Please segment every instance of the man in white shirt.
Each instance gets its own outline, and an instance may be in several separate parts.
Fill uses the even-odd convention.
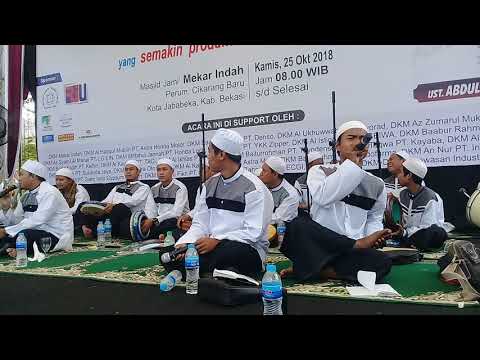
[[[308,209],[307,196],[307,175],[309,169],[316,165],[323,165],[324,161],[322,153],[317,151],[313,151],[308,153],[308,167],[307,172],[302,175],[295,180],[294,186],[297,190],[301,197],[299,207],[301,209]],[[312,202],[311,195],[310,196],[310,206]]]
[[[39,251],[44,251],[40,242],[40,238],[50,237],[51,241],[50,249],[45,251],[71,250],[73,241],[73,219],[69,209],[68,205],[59,190],[48,183],[48,169],[42,164],[36,161],[28,160],[23,165],[20,171],[19,178],[20,188],[28,191],[15,210],[17,216],[23,219],[17,224],[0,229],[0,253],[5,251],[12,257],[16,257],[15,244],[16,238],[19,233],[23,233],[27,240],[27,253],[30,257],[34,255],[34,249],[33,244],[36,243]]]
[[[141,168],[138,162],[134,160],[130,160],[125,163],[124,170],[125,182],[121,184],[114,186],[102,203],[106,204],[105,211],[105,215],[98,217],[82,214],[80,221],[84,235],[90,238],[96,235],[96,228],[98,221],[103,221],[107,218],[110,218],[112,226],[112,237],[119,237],[132,240],[130,229],[130,219],[132,214],[141,210],[146,212],[148,216],[153,216],[150,208],[154,203],[150,187],[146,184],[138,180],[141,172]]]
[[[181,182],[173,177],[175,169],[173,161],[164,157],[157,162],[157,175],[159,182],[150,189],[156,205],[156,216],[146,219],[142,224],[142,232],[145,233],[150,230],[150,237],[158,239],[159,235],[167,231],[174,231],[177,227],[177,221],[179,217],[189,211],[188,191],[185,185]]]
[[[209,144],[208,151],[209,164],[213,172],[219,172],[204,183],[200,198],[199,208],[193,218],[192,226],[176,243],[175,248],[184,247],[189,243],[194,243],[199,254],[200,268],[200,274],[211,273],[215,269],[227,269],[251,276],[256,276],[262,271],[269,243],[267,230],[273,211],[273,202],[272,195],[259,178],[244,169],[241,165],[241,153],[243,145],[243,138],[235,131],[228,129],[218,129]],[[167,270],[178,269],[184,273],[184,253],[176,257],[177,261],[164,265]]]
[[[284,179],[284,175],[286,171],[286,163],[282,158],[275,156],[271,156],[262,164],[262,171],[260,178],[270,191],[274,201],[274,210],[271,223],[273,224],[277,224],[281,221],[286,223],[291,221],[298,216],[299,194],[293,186]]]
[[[422,184],[428,170],[426,164],[419,159],[410,157],[403,163],[401,171],[397,174],[400,185],[405,188],[400,192],[399,199],[402,209],[402,223],[392,235],[393,236],[400,239],[402,246],[413,246],[423,251],[435,250],[441,248],[448,237],[447,233],[443,226],[444,222],[443,215],[443,204],[439,201],[436,193],[432,190]]]
[[[383,244],[384,240],[390,236],[390,230],[384,230],[382,222],[386,201],[386,193],[383,181],[362,169],[363,159],[368,155],[368,145],[362,149],[362,141],[368,131],[366,126],[358,121],[351,121],[341,125],[337,131],[336,148],[341,164],[330,164],[313,166],[309,171],[307,183],[312,197],[311,220],[307,217],[297,217],[289,226],[281,250],[293,263],[293,268],[282,272],[283,277],[293,271],[295,276],[301,280],[318,277],[357,281],[357,271],[362,270],[376,272],[378,282],[390,271],[391,261],[385,254],[375,249]]]
[[[81,185],[76,183],[74,175],[72,171],[68,168],[61,168],[56,173],[56,186],[62,194],[69,205],[70,211],[73,217],[74,223],[74,228],[76,232],[80,227],[79,205],[91,200],[88,191]]]
[[[402,165],[404,161],[410,158],[410,155],[405,151],[401,150],[393,153],[390,156],[387,163],[387,169],[391,175],[384,180],[387,194],[393,194],[397,199],[399,194],[402,189],[398,181],[398,175],[402,169]]]
[[[22,220],[19,218],[15,215],[15,209],[18,204],[15,204],[15,195],[14,194],[16,190],[12,186],[12,185],[8,180],[4,180],[4,181],[0,183],[0,193],[7,191],[0,199],[0,226],[4,227],[16,224]],[[12,189],[9,191],[7,190]]]

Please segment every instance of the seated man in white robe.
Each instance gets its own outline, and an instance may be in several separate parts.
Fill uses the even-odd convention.
[[[74,223],[74,227],[75,231],[81,231],[79,209],[79,205],[85,202],[90,201],[90,197],[88,191],[81,185],[76,183],[74,175],[72,171],[68,168],[62,168],[57,171],[55,180],[56,182],[56,186],[62,194],[69,205],[70,211],[73,217]]]
[[[403,189],[399,183],[398,179],[398,175],[401,171],[403,162],[411,156],[405,151],[401,150],[393,153],[390,156],[387,163],[387,167],[388,171],[391,175],[384,180],[386,190],[387,194],[392,194],[398,198],[399,193]]]
[[[307,172],[302,175],[295,180],[294,186],[299,193],[301,197],[299,207],[301,209],[308,209],[307,194],[307,175],[309,169],[316,165],[324,165],[323,154],[317,151],[313,151],[308,153],[308,167]],[[310,196],[310,206],[312,202],[311,195]]]
[[[402,246],[412,246],[423,251],[429,251],[441,248],[448,236],[444,228],[443,209],[443,204],[439,201],[436,193],[427,187],[422,185],[423,180],[427,173],[428,169],[424,162],[418,159],[410,157],[403,163],[401,172],[398,175],[399,183],[404,188],[399,195],[399,199],[402,209],[402,225],[397,225],[398,229],[392,234],[393,237],[399,238]]]
[[[154,216],[145,220],[142,224],[142,232],[146,233],[150,231],[150,238],[154,238],[158,239],[160,234],[170,231],[176,230],[177,226],[177,222],[181,215],[187,213],[189,209],[188,191],[185,185],[174,177],[175,166],[172,160],[164,158],[157,161],[157,176],[160,182],[151,187],[152,195],[156,205],[156,212]]]
[[[272,196],[260,179],[246,170],[241,165],[241,153],[243,145],[243,137],[235,131],[228,129],[218,129],[208,145],[208,160],[212,171],[221,173],[213,176],[203,184],[198,211],[194,215],[192,225],[188,231],[175,244],[176,248],[184,247],[190,243],[194,244],[199,254],[200,270],[200,275],[211,274],[215,268],[230,270],[250,276],[257,276],[262,272],[268,246],[267,231],[273,211],[273,201]],[[168,272],[176,268],[184,273],[184,253],[177,256],[176,261],[164,265]]]
[[[4,180],[0,185],[0,193],[6,191],[0,199],[0,226],[3,227],[14,225],[21,221],[22,218],[15,215],[15,210],[18,203],[16,200],[16,195],[14,195],[16,191],[8,180]]]
[[[270,191],[274,201],[274,210],[271,223],[274,224],[278,224],[281,220],[285,223],[292,221],[298,215],[299,195],[295,188],[290,183],[284,179],[284,174],[286,171],[286,163],[282,158],[275,156],[271,156],[262,164],[262,171],[260,178]]]
[[[138,180],[141,172],[141,168],[138,162],[134,160],[130,160],[125,163],[124,170],[125,182],[119,185],[114,186],[102,203],[106,204],[105,211],[105,215],[98,217],[91,215],[86,215],[82,213],[80,221],[84,235],[89,238],[96,236],[96,226],[99,221],[105,221],[106,218],[110,218],[112,227],[112,237],[116,238],[120,237],[126,239],[132,240],[130,228],[130,221],[131,215],[137,211],[145,211],[149,217],[154,215],[151,212],[150,208],[154,203],[150,187],[146,184]]]
[[[0,253],[7,253],[12,257],[16,256],[15,244],[18,233],[23,233],[27,241],[27,255],[31,257],[34,255],[34,248],[33,244],[36,243],[38,250],[42,252],[46,251],[71,250],[73,241],[73,219],[68,206],[63,196],[58,189],[51,185],[46,180],[48,177],[48,169],[42,164],[36,161],[27,160],[21,168],[19,178],[20,188],[28,191],[21,199],[21,201],[15,210],[16,216],[22,219],[18,224],[0,228]],[[40,239],[50,237],[51,240],[50,249],[43,249]]]
[[[358,270],[375,272],[379,282],[391,269],[391,260],[383,253],[374,248],[382,246],[385,239],[390,235],[391,231],[383,229],[382,221],[386,202],[386,193],[383,180],[367,172],[362,169],[363,159],[368,155],[368,146],[362,149],[360,144],[367,133],[367,127],[359,121],[351,121],[341,125],[337,132],[336,149],[341,163],[314,166],[309,170],[307,183],[312,197],[311,218],[299,216],[289,224],[281,250],[293,263],[293,268],[282,271],[280,275],[285,276],[292,272],[297,279],[304,280],[319,278],[339,279],[356,282]]]

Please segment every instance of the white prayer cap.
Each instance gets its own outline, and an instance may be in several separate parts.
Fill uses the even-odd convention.
[[[410,153],[409,155],[406,151],[400,150],[401,151],[397,151],[394,153],[405,160],[409,159],[410,157]]]
[[[286,169],[286,165],[285,161],[281,158],[276,156],[273,156],[268,158],[265,162],[271,169],[278,173],[282,175],[285,173]]]
[[[426,175],[428,170],[426,165],[422,160],[411,157],[410,157],[403,163],[403,167],[404,167],[414,174],[421,178],[422,179],[424,179]]]
[[[215,134],[211,140],[211,143],[221,150],[229,154],[234,155],[241,155],[242,148],[243,144],[243,138],[240,134],[235,131],[229,129],[219,128],[215,133]]]
[[[365,130],[367,133],[368,131],[368,129],[365,124],[364,124],[360,121],[349,121],[347,122],[342,124],[338,129],[336,135],[337,139],[336,137],[337,142],[339,138],[346,130],[357,128]]]
[[[261,175],[262,169],[260,168],[256,168],[258,169],[255,169],[253,173],[258,177]]]
[[[171,167],[173,171],[174,169],[175,171],[175,167],[173,161],[167,158],[163,158],[159,160],[158,160],[157,164],[157,168],[160,164],[165,164]]]
[[[44,165],[37,161],[32,160],[28,160],[20,167],[24,170],[36,175],[46,180],[49,178],[48,174],[48,170]]]
[[[126,162],[124,167],[126,167],[128,165],[132,165],[136,167],[140,172],[141,168],[139,164],[136,160],[129,160]]]
[[[308,157],[308,162],[309,164],[314,161],[318,159],[319,159],[323,158],[323,154],[321,152],[315,151],[311,151],[313,152],[309,152]]]
[[[73,173],[69,168],[61,168],[63,169],[60,169],[56,172],[56,176],[62,176],[67,177],[75,181]]]

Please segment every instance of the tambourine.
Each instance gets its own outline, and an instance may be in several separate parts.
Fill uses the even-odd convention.
[[[105,211],[106,205],[103,203],[96,201],[89,201],[89,202],[84,203],[80,210],[83,214],[98,217],[100,217],[106,214]]]
[[[474,225],[480,227],[480,182],[477,188],[470,197],[468,203],[467,201],[466,210],[466,217],[469,222]]]
[[[402,220],[402,212],[401,205],[398,199],[393,196],[388,196],[387,201],[386,208],[384,214],[384,226],[389,229],[396,230],[397,226],[401,224]]]
[[[150,230],[149,229],[147,233],[143,233],[141,228],[142,222],[148,218],[145,213],[144,211],[138,211],[131,215],[130,222],[130,231],[132,238],[133,241],[142,241],[146,239],[147,239],[150,234]]]

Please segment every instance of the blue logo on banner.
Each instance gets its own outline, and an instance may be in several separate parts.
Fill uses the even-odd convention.
[[[62,82],[62,79],[60,73],[53,73],[55,74],[44,75],[46,76],[37,77],[37,86],[40,86],[54,83],[61,82]]]
[[[54,140],[54,135],[45,135],[43,136],[42,137],[42,143],[44,143],[53,142]]]

